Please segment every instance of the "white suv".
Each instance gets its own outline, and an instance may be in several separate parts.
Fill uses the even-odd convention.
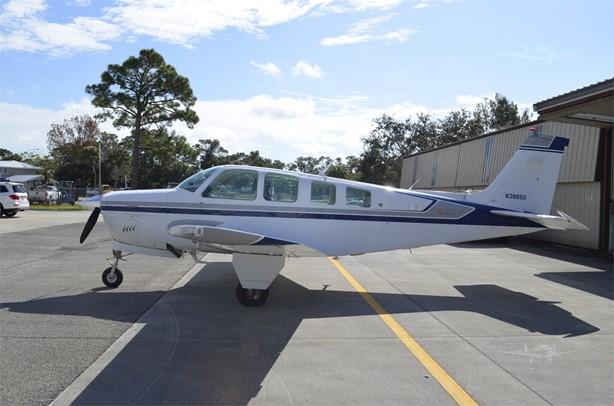
[[[3,214],[9,217],[15,216],[18,211],[22,211],[29,208],[28,195],[23,185],[19,183],[9,182],[0,182],[0,218]]]

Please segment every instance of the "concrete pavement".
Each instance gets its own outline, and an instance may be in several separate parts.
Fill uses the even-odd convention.
[[[193,267],[191,260],[170,260],[132,255],[122,267],[125,283],[116,290],[101,289],[100,275],[111,245],[101,222],[83,248],[76,243],[82,224],[70,224],[0,236],[3,257],[0,320],[2,350],[0,370],[0,398],[8,404],[44,404],[62,393],[55,404],[233,404],[380,404],[399,405],[455,403],[443,387],[434,379],[326,258],[292,259],[273,285],[268,302],[262,308],[243,308],[234,297],[236,279],[227,255],[207,255],[207,263]],[[614,310],[611,263],[582,252],[512,242],[508,244],[469,244],[426,248],[341,258],[340,262],[429,354],[480,404],[614,404]]]

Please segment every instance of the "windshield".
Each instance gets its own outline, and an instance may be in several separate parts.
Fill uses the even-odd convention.
[[[203,171],[201,171],[191,176],[180,183],[177,187],[191,192],[195,192],[204,182],[216,172],[217,172],[219,168],[210,168]]]

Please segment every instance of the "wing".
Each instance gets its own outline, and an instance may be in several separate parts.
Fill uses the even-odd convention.
[[[208,248],[218,252],[254,254],[265,255],[284,255],[292,257],[313,256],[325,256],[321,252],[296,242],[276,238],[259,234],[238,230],[220,227],[199,225],[177,225],[169,228],[169,234],[175,237],[182,238],[197,242],[205,252]]]

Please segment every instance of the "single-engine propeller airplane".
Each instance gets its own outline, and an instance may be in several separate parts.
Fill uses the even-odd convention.
[[[178,258],[189,252],[197,262],[199,252],[233,254],[232,262],[239,281],[235,294],[242,305],[259,306],[267,300],[269,287],[290,257],[359,255],[364,253],[526,234],[546,229],[587,229],[584,225],[564,213],[549,215],[562,158],[568,139],[539,133],[534,131],[489,186],[482,191],[457,193],[394,188],[316,175],[257,167],[231,165],[208,168],[186,179],[173,189],[122,191],[104,195],[86,223],[79,242],[84,242],[102,213],[111,234],[114,263],[102,273],[103,284],[112,288],[121,285],[123,277],[117,266],[119,260],[132,253]]]

